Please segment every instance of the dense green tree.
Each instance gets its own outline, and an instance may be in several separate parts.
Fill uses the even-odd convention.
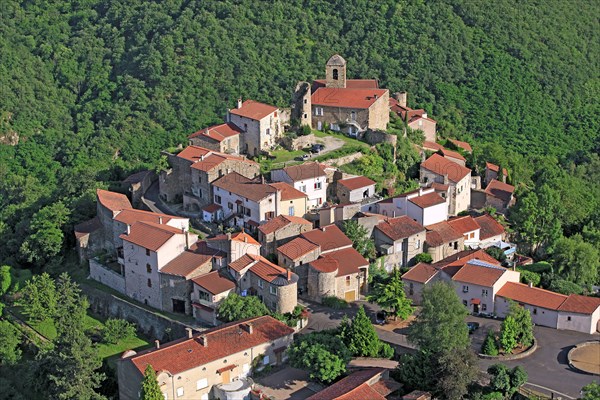
[[[54,319],[56,315],[58,298],[55,281],[46,273],[39,275],[34,275],[31,279],[27,281],[21,292],[21,297],[18,303],[22,308],[24,314],[28,317],[29,321],[41,321]]]
[[[421,253],[416,256],[415,257],[415,262],[420,263],[418,262],[428,263],[432,263],[433,259],[431,255],[428,253]]]
[[[509,315],[504,320],[501,325],[500,337],[499,339],[502,349],[504,353],[510,354],[514,348],[518,346],[518,341],[517,337],[519,329],[517,323],[513,317]]]
[[[40,265],[59,253],[62,247],[64,234],[61,227],[68,221],[70,212],[62,202],[58,202],[49,206],[43,208],[33,216],[29,229],[31,233],[25,240],[21,246],[20,252],[27,262],[34,263]]]
[[[496,341],[496,335],[494,331],[493,330],[489,330],[483,343],[481,352],[484,354],[493,356],[497,356],[499,352],[498,347]]]
[[[521,386],[527,382],[528,376],[523,367],[519,366],[515,367],[511,370],[503,364],[492,364],[487,371],[491,377],[490,382],[490,388],[495,391],[501,392],[507,398],[512,398],[512,396]]]
[[[4,266],[0,266],[0,297],[7,293],[11,285],[12,281],[11,271],[11,267],[7,265],[2,265]]]
[[[600,384],[596,383],[597,382],[593,382],[583,387],[581,391],[581,396],[582,394],[581,400],[596,400],[600,398]]]
[[[509,307],[509,314],[514,320],[516,324],[517,330],[515,336],[518,343],[526,347],[530,346],[533,342],[534,338],[533,329],[533,324],[530,312],[522,306],[515,302],[511,301]]]
[[[140,397],[141,400],[164,400],[164,396],[160,389],[155,371],[151,365],[147,364],[142,382]]]
[[[474,353],[468,348],[461,348],[452,350],[445,350],[437,356],[436,363],[436,393],[443,398],[452,400],[463,398],[468,392],[468,387],[478,378],[478,360]]]
[[[218,317],[221,321],[228,322],[259,316],[267,315],[271,312],[257,296],[247,296],[243,297],[232,292],[224,301],[220,303],[217,312]]]
[[[290,365],[308,371],[311,378],[324,383],[328,383],[334,380],[346,371],[346,364],[351,359],[351,354],[341,338],[335,335],[326,333],[312,333],[298,338],[289,346],[288,354]]]
[[[422,297],[422,309],[413,323],[409,328],[408,340],[418,345],[422,352],[437,353],[446,350],[450,351],[467,347],[469,343],[468,331],[465,321],[467,314],[466,309],[457,295],[453,287],[443,282],[437,282],[423,290]]]
[[[552,280],[549,286],[550,290],[567,295],[574,294],[583,294],[583,288],[575,283],[562,279],[552,279]]]
[[[21,339],[21,333],[8,321],[4,320],[0,320],[0,365],[9,365],[18,362],[21,356],[21,351],[18,346],[20,345]]]
[[[375,258],[376,254],[375,246],[373,240],[369,237],[367,229],[354,220],[345,220],[343,223],[343,230],[345,234],[353,243],[353,247],[367,259],[371,259]]]
[[[102,330],[102,338],[105,343],[115,344],[122,340],[131,338],[136,336],[136,331],[135,325],[125,320],[121,319],[116,319],[110,318],[104,322],[104,326]]]
[[[342,331],[340,335],[346,344],[349,350],[354,356],[363,357],[375,357],[384,356],[391,357],[393,354],[393,350],[390,355],[389,346],[381,341],[378,337],[374,327],[366,313],[362,304],[356,314],[349,324],[347,320],[342,321],[341,328]]]
[[[588,285],[600,283],[599,279],[600,255],[597,249],[591,244],[584,241],[581,235],[577,234],[571,237],[558,239],[553,250],[554,266],[554,271],[569,281],[581,285]]]
[[[367,300],[375,303],[388,312],[395,318],[398,317],[405,319],[413,313],[412,301],[406,297],[403,283],[400,276],[400,271],[397,269],[394,270],[386,282],[376,283],[372,292],[367,296]]]

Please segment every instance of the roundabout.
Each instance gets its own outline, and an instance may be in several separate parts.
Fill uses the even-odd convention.
[[[569,364],[573,369],[590,374],[596,375],[600,375],[600,341],[590,341],[588,342],[580,343],[570,350],[568,354],[568,360]]]

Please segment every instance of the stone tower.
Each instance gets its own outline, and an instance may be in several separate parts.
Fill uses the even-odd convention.
[[[293,101],[292,118],[297,119],[300,125],[307,125],[312,127],[311,94],[311,88],[309,82],[299,82],[296,87],[294,94]]]
[[[335,88],[346,88],[346,61],[339,55],[335,53],[328,61],[326,65],[326,87]]]

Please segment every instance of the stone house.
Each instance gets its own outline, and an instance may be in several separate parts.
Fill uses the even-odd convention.
[[[389,378],[389,369],[381,368],[376,367],[357,371],[338,381],[317,393],[307,398],[307,400],[344,400],[353,399],[376,400],[385,400],[387,396],[399,389],[401,385],[395,381]]]
[[[298,286],[300,293],[305,293],[308,285],[308,263],[317,259],[321,253],[321,249],[319,245],[313,243],[302,237],[297,237],[280,246],[276,249],[277,253],[278,264],[286,268],[291,269],[299,276],[299,281]]]
[[[278,247],[281,246],[300,234],[312,229],[312,223],[300,217],[285,215],[280,215],[262,224],[258,229],[258,240],[261,245],[261,254],[266,257],[271,254],[275,254]]]
[[[217,310],[220,303],[232,292],[234,292],[236,287],[235,282],[221,275],[220,271],[213,271],[206,274],[198,276],[192,279],[193,286],[192,293],[190,297],[193,308],[193,314],[196,319],[207,323],[214,326],[219,324],[217,317]]]
[[[504,183],[506,183],[507,172],[506,168],[502,168],[502,174],[503,175],[499,176],[500,166],[492,163],[486,162],[485,173],[484,171],[485,182],[487,186],[492,180],[498,180]]]
[[[406,123],[409,128],[422,131],[424,135],[425,141],[435,143],[437,139],[436,134],[437,122],[429,117],[424,109],[412,109],[407,106],[408,93],[404,92],[398,92],[389,98],[389,102],[390,110],[396,114]]]
[[[384,264],[387,271],[391,271],[392,269],[406,267],[414,264],[414,258],[419,254],[424,252],[426,236],[426,231],[424,227],[407,216],[402,216],[395,218],[386,218],[375,225],[372,236],[378,251],[384,258]]]
[[[376,183],[372,180],[363,176],[356,176],[338,180],[336,183],[336,194],[337,198],[340,203],[357,203],[374,196]]]
[[[76,225],[74,228],[74,232],[76,243],[76,248],[80,262],[82,262],[93,257],[95,253],[103,249],[102,245],[104,240],[104,233],[102,223],[101,225],[100,220],[97,216],[89,220]]]
[[[328,206],[323,207],[319,209],[319,226],[326,226],[332,224],[340,224],[344,221],[350,219],[354,216],[361,211],[361,204],[359,203],[354,204],[349,203],[345,204],[340,204]]]
[[[424,112],[419,115],[414,115],[407,120],[407,125],[410,129],[415,130],[422,131],[425,138],[428,139],[436,139],[437,122],[433,119],[429,118],[427,113]]]
[[[209,127],[196,132],[188,136],[189,144],[209,149],[217,152],[229,154],[240,154],[240,136],[243,132],[239,127],[232,123],[226,123]]]
[[[376,212],[386,216],[397,217],[406,215],[422,225],[431,225],[448,219],[448,208],[447,199],[440,195],[432,188],[419,188],[419,189],[379,201],[376,205]]]
[[[126,189],[131,195],[132,203],[134,207],[139,207],[141,202],[141,198],[155,180],[156,179],[156,175],[153,171],[145,170],[130,175],[124,179],[122,183],[126,188]]]
[[[226,266],[242,257],[244,254],[255,255],[260,255],[261,249],[261,244],[243,230],[241,232],[229,233],[217,235],[211,238],[206,239],[207,244],[212,248],[222,251],[226,256],[219,268]]]
[[[327,177],[325,169],[321,164],[314,162],[309,162],[298,165],[286,167],[282,169],[271,170],[271,179],[276,182],[285,182],[291,185],[296,189],[307,195],[307,206],[309,209],[319,207],[322,203],[326,201],[327,195]]]
[[[464,246],[468,246],[474,248],[480,246],[480,230],[481,228],[475,219],[472,216],[468,215],[467,216],[455,217],[448,220],[448,224],[457,232],[463,235],[464,242]]]
[[[341,56],[336,54],[331,57],[326,64],[325,79],[315,80],[312,86],[306,82],[299,82],[294,97],[293,116],[299,120],[302,125],[308,125],[315,129],[322,130],[326,128],[347,133],[355,136],[359,133],[368,130],[385,130],[389,121],[389,90],[378,88],[378,82],[374,79],[347,79],[346,62]]]
[[[237,283],[237,288],[242,295],[255,295],[271,310],[278,313],[285,313],[293,311],[297,304],[297,291],[298,275],[278,266],[261,256],[251,255],[245,255],[228,265],[227,271],[234,279]]]
[[[308,208],[307,194],[296,189],[288,183],[282,182],[275,182],[269,184],[279,191],[279,209],[283,210],[281,215],[304,217]]]
[[[466,166],[466,159],[459,153],[442,147],[440,150],[441,155],[445,158],[462,166]]]
[[[237,108],[229,110],[227,114],[227,123],[232,123],[242,131],[240,145],[240,152],[250,155],[256,156],[271,149],[277,142],[283,133],[283,129],[281,117],[281,111],[276,107],[252,100],[247,100],[243,102],[239,98]]]
[[[437,262],[464,250],[464,237],[462,233],[455,230],[446,220],[438,223],[426,226],[426,233],[425,246],[426,252],[432,256],[433,262]]]
[[[285,361],[285,351],[293,339],[294,330],[283,323],[269,316],[262,316],[241,321],[195,334],[189,329],[188,337],[164,344],[157,342],[155,348],[137,353],[132,350],[126,351],[117,363],[117,373],[119,385],[119,398],[123,400],[138,400],[146,366],[150,364],[157,373],[158,382],[165,399],[178,399],[195,398],[202,399],[217,398],[230,400],[248,397],[252,386],[252,381],[248,379],[253,363],[260,366],[279,365]]]
[[[485,190],[485,206],[491,206],[495,208],[498,213],[505,213],[516,201],[513,195],[514,193],[515,187],[494,179],[490,181]]]
[[[448,215],[456,215],[462,211],[466,211],[469,207],[471,202],[470,195],[471,191],[470,187],[471,175],[471,170],[461,165],[447,159],[435,153],[420,165],[420,180],[422,184],[427,185],[434,183],[449,185],[449,206]]]
[[[439,280],[439,270],[432,265],[422,262],[417,264],[401,276],[404,283],[407,298],[411,299],[414,305],[422,305],[422,293],[425,286],[431,284],[437,280]]]
[[[117,247],[115,239],[113,235],[113,219],[123,210],[133,208],[128,198],[124,194],[98,189],[97,188],[96,194],[97,198],[96,209],[96,218],[98,218],[101,225],[104,228],[98,236],[101,237],[101,243],[97,246],[112,253],[116,252]]]

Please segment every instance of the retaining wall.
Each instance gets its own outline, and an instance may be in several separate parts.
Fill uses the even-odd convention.
[[[89,259],[90,274],[90,278],[103,284],[125,295],[125,280],[123,276],[103,265],[95,259]]]

